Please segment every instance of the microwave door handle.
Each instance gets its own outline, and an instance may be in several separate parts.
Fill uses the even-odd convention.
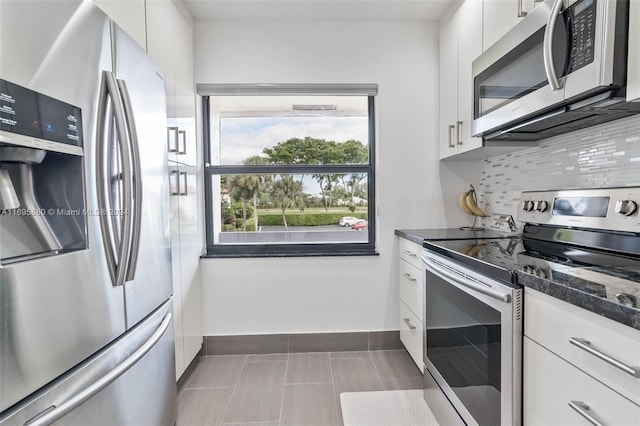
[[[553,57],[553,36],[558,19],[561,14],[561,10],[565,0],[555,0],[551,10],[544,34],[543,49],[543,57],[546,76],[552,91],[557,91],[562,89],[562,84],[555,71],[555,65]]]
[[[133,169],[132,179],[133,201],[133,212],[129,211],[129,215],[132,225],[132,230],[129,256],[127,267],[127,272],[126,281],[131,281],[135,278],[135,274],[140,244],[142,209],[142,178],[139,148],[139,142],[136,129],[135,117],[133,113],[133,108],[125,80],[118,80],[118,85],[123,103],[128,132],[130,137],[130,142],[129,146],[131,153],[131,158]]]
[[[506,293],[501,292],[482,284],[473,281],[448,270],[435,263],[430,259],[424,256],[420,256],[427,270],[445,280],[453,281],[457,284],[471,289],[505,303],[511,303],[511,295]]]

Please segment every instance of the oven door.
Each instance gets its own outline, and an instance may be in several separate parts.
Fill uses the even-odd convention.
[[[614,0],[547,0],[473,62],[474,114],[472,129],[474,136],[482,135],[487,139],[499,138],[504,131],[515,130],[523,126],[522,120],[532,119],[527,125],[565,113],[567,102],[607,91],[611,85],[621,85],[625,83],[614,72],[615,68],[626,67],[624,63],[615,65],[615,58],[621,59],[620,55],[614,55],[616,31],[623,29],[624,12],[622,3]],[[563,120],[576,120],[573,114],[565,114],[543,124],[556,126],[563,124]]]
[[[522,322],[521,311],[522,289],[513,288],[481,275],[425,249],[422,256],[426,277],[425,327],[425,365],[428,371],[467,425],[495,425],[500,424],[521,425],[521,378]],[[439,413],[434,410],[435,418],[445,418],[452,413]]]

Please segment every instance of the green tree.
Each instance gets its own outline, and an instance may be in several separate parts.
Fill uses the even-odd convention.
[[[340,143],[308,136],[304,138],[293,138],[280,142],[273,147],[263,149],[263,153],[267,155],[267,161],[272,164],[302,164],[309,165],[346,164],[365,164],[368,159],[368,147],[355,140],[350,140]],[[323,203],[326,213],[332,205],[333,193],[339,179],[342,183],[348,195],[348,204],[353,205],[353,198],[359,184],[366,178],[366,174],[351,174],[341,175],[316,173],[312,175],[318,184],[321,192]],[[306,175],[301,175],[301,183]]]
[[[246,233],[247,207],[247,202],[252,196],[252,189],[249,182],[247,180],[248,176],[244,175],[232,175],[227,177],[227,183],[230,196],[234,202],[239,202],[242,206],[242,216],[243,220],[242,225],[242,231]]]
[[[264,188],[266,183],[271,177],[267,175],[245,175],[242,183],[246,188],[245,194],[251,194],[251,197],[253,205],[253,213],[255,230],[259,230],[258,214],[257,207],[259,195]],[[261,165],[268,164],[268,159],[260,156],[252,156],[243,161],[243,165]]]
[[[282,217],[285,230],[289,230],[286,219],[286,209],[295,206],[303,206],[303,196],[302,192],[303,186],[301,181],[296,181],[292,175],[281,175],[280,180],[273,182],[272,189],[272,196],[277,206],[281,208]]]
[[[368,158],[368,147],[364,145],[360,142],[355,140],[349,140],[340,144],[342,157],[341,162],[345,164],[362,164],[367,162]],[[341,175],[341,180],[346,189],[349,196],[348,204],[350,206],[354,205],[353,198],[358,185],[366,178],[366,174],[351,174],[347,175]]]
[[[317,139],[308,136],[302,139],[298,138],[291,138],[285,141],[280,142],[271,148],[264,148],[263,153],[267,155],[268,160],[273,164],[316,164],[320,155],[321,146],[326,142],[324,139]]]

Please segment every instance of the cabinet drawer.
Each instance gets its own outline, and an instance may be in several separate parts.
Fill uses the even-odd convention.
[[[418,268],[422,268],[421,264],[420,255],[422,250],[422,246],[412,242],[403,238],[399,238],[399,250],[400,258],[408,262]]]
[[[409,308],[420,321],[423,321],[423,295],[424,281],[422,269],[419,269],[405,261],[401,260],[399,267],[399,279],[400,298]]]
[[[400,304],[400,339],[418,367],[424,373],[423,350],[423,324],[402,301]]]
[[[604,360],[603,357],[588,351],[589,348],[640,372],[640,331],[616,322],[534,290],[525,288],[525,335],[634,402],[640,405],[640,378],[628,373]],[[588,342],[588,347],[584,347],[584,342]]]
[[[590,422],[569,405],[571,401],[578,406],[584,404],[589,409],[581,408],[603,425],[638,425],[640,418],[640,406],[636,405],[528,338],[524,338],[524,377],[523,420],[524,426],[581,425],[590,425]]]

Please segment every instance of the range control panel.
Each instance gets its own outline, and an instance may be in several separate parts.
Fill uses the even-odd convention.
[[[640,233],[640,187],[628,187],[624,188],[612,188],[548,191],[528,191],[522,193],[517,215],[517,220],[522,222],[580,228],[631,232]]]

